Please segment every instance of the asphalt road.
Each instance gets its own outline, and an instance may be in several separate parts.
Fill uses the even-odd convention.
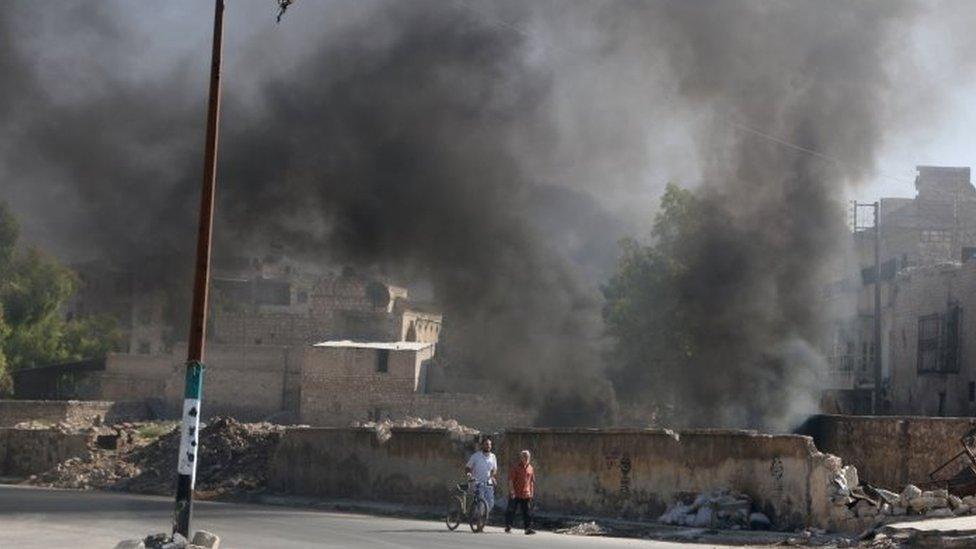
[[[569,536],[542,532],[534,536],[525,536],[519,529],[508,535],[499,528],[489,526],[484,534],[474,534],[464,525],[455,532],[448,531],[443,523],[269,506],[199,502],[195,505],[194,528],[210,530],[222,537],[221,547],[225,549],[294,549],[314,547],[355,548],[422,548],[426,549],[455,548],[632,548],[665,549],[716,547],[655,541]],[[42,548],[111,549],[119,540],[143,537],[150,533],[168,530],[172,505],[171,499],[114,493],[55,490],[0,485],[0,549],[38,549]]]

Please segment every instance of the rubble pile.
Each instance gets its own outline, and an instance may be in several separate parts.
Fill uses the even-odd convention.
[[[831,481],[830,497],[832,505],[831,518],[838,524],[860,520],[865,523],[885,522],[906,516],[923,516],[929,518],[941,518],[966,515],[976,512],[976,496],[959,497],[949,493],[946,489],[924,490],[910,484],[899,493],[874,487],[859,480],[856,468],[849,465],[839,469]]]
[[[179,444],[179,432],[175,429],[149,443],[140,443],[135,427],[119,428],[124,438],[133,442],[120,444],[116,449],[106,449],[93,444],[87,457],[69,459],[43,474],[31,478],[28,482],[36,485],[82,489],[114,489],[153,494],[170,494],[176,481],[176,463]],[[228,418],[217,418],[201,429],[196,493],[204,497],[216,497],[240,494],[263,489],[266,483],[268,466],[274,448],[284,428],[267,423],[247,424]]]
[[[352,427],[373,429],[379,442],[384,443],[392,437],[392,428],[435,429],[445,429],[452,440],[459,442],[465,442],[481,432],[476,429],[465,426],[453,419],[444,419],[437,417],[431,420],[413,417],[407,417],[398,420],[386,419],[381,421],[353,422]]]
[[[761,512],[754,512],[751,498],[747,495],[726,489],[698,494],[691,503],[677,502],[668,507],[658,520],[666,524],[721,529],[748,529],[761,530],[770,529],[772,525],[768,517]]]

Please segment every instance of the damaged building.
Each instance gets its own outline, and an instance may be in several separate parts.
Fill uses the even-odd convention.
[[[407,289],[347,270],[340,273],[314,274],[279,260],[273,264],[254,262],[242,269],[219,271],[213,282],[213,304],[207,350],[206,415],[224,414],[250,420],[265,419],[300,421],[322,425],[346,425],[351,422],[411,416],[454,417],[468,409],[485,412],[469,420],[488,427],[529,423],[529,414],[490,396],[475,396],[463,380],[453,380],[436,358],[443,317],[434,305],[412,302]],[[82,274],[85,285],[65,314],[103,313],[118,318],[129,346],[102,359],[47,366],[14,372],[15,392],[18,398],[126,401],[143,400],[159,415],[172,415],[183,389],[184,342],[166,343],[161,299],[140,297],[138,278],[124,271],[98,270],[93,266]]]
[[[965,310],[976,311],[976,262],[976,190],[970,181],[970,168],[918,166],[915,198],[881,198],[878,228],[854,233],[860,276],[837,281],[826,289],[826,301],[837,320],[831,339],[826,346],[829,365],[821,406],[828,412],[933,415],[971,415],[976,412],[976,361],[965,344],[974,327],[965,324]],[[875,353],[880,351],[882,375],[881,402],[873,408]],[[874,284],[880,284],[881,345],[876,345],[873,329],[875,315]],[[880,280],[876,280],[873,249],[875,229],[880,237]]]

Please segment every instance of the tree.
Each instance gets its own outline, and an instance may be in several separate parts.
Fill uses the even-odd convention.
[[[41,365],[99,357],[118,346],[121,338],[113,320],[106,317],[92,317],[69,320],[63,319],[60,312],[63,304],[77,291],[77,278],[73,272],[34,248],[18,249],[17,242],[19,231],[16,221],[6,204],[0,201],[0,394],[9,393],[11,388],[9,371]]]
[[[693,260],[689,255],[688,244],[700,229],[702,202],[693,192],[669,183],[661,200],[661,206],[653,224],[651,244],[646,245],[629,238],[621,241],[621,253],[616,272],[602,288],[605,300],[603,314],[609,334],[614,340],[611,372],[618,392],[625,399],[646,396],[639,393],[656,386],[662,378],[689,361],[694,354],[694,341],[688,329],[692,321],[683,305],[679,282],[686,274]]]

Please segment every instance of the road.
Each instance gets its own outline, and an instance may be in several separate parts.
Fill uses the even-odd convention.
[[[462,528],[450,533],[442,523],[270,506],[199,502],[195,506],[194,528],[210,530],[221,536],[223,549],[303,549],[311,547],[358,548],[417,548],[432,549],[465,547],[470,548],[584,548],[685,549],[717,546],[638,540],[569,536],[541,532],[535,536],[525,536],[520,530],[506,535],[501,528],[488,527],[484,534],[474,534]],[[42,548],[111,549],[119,540],[143,537],[147,534],[166,530],[171,518],[172,500],[164,498],[115,493],[54,490],[0,485],[0,549],[38,549]]]

